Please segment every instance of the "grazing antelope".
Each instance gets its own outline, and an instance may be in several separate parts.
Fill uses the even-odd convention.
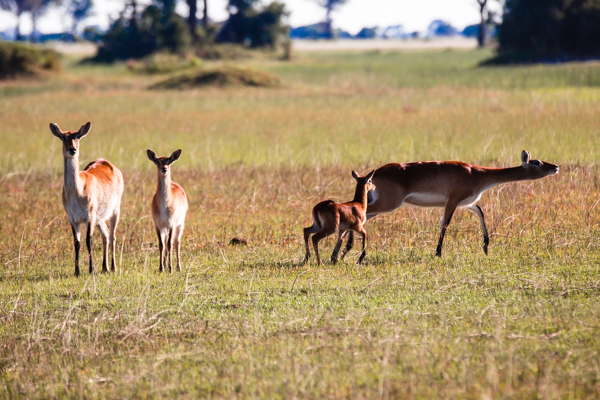
[[[484,238],[483,251],[488,254],[489,238],[482,210],[476,203],[484,191],[500,184],[517,181],[539,179],[559,173],[559,166],[531,158],[530,152],[523,150],[521,155],[522,165],[510,168],[498,168],[482,167],[462,162],[450,161],[417,162],[405,163],[390,163],[377,169],[372,180],[378,188],[369,194],[369,202],[367,208],[367,218],[370,219],[381,213],[390,212],[400,207],[403,203],[423,207],[440,207],[445,209],[441,224],[441,230],[436,251],[436,256],[441,256],[444,236],[453,214],[457,207],[466,207],[479,218]],[[354,237],[350,236],[344,253],[351,249]]]
[[[310,255],[308,240],[310,235],[315,233],[312,239],[318,265],[321,264],[318,248],[318,242],[322,239],[332,234],[337,230],[339,231],[339,237],[331,257],[331,261],[335,264],[337,261],[339,249],[345,236],[348,231],[354,231],[362,235],[363,241],[363,248],[358,262],[361,263],[365,255],[367,234],[362,225],[366,222],[367,193],[376,187],[371,180],[375,171],[372,171],[365,176],[360,176],[354,171],[352,171],[352,176],[357,182],[354,198],[351,202],[343,203],[337,203],[330,200],[326,200],[319,203],[312,210],[313,225],[304,229],[304,238],[306,249],[306,254],[304,263],[308,262]],[[345,251],[342,256],[343,259]]]
[[[172,181],[170,172],[171,164],[179,159],[182,151],[180,149],[173,152],[170,157],[157,157],[153,150],[147,149],[148,158],[156,164],[158,180],[157,189],[152,201],[151,209],[159,242],[160,261],[159,268],[159,272],[163,271],[168,261],[169,272],[172,272],[171,256],[173,244],[172,239],[175,241],[175,246],[177,258],[177,270],[181,272],[180,249],[180,244],[183,233],[186,214],[188,209],[188,202],[186,194],[182,187],[178,184]]]
[[[57,124],[50,123],[50,131],[63,142],[64,172],[64,183],[62,195],[63,204],[68,216],[73,231],[75,254],[75,277],[80,275],[79,261],[80,241],[81,237],[80,230],[82,224],[86,224],[86,243],[89,254],[89,273],[93,274],[92,249],[92,238],[95,226],[99,229],[102,237],[103,247],[103,257],[102,272],[108,272],[108,248],[110,243],[112,273],[116,272],[115,259],[115,234],[119,218],[120,204],[124,186],[121,171],[111,163],[103,159],[98,159],[89,163],[83,171],[79,170],[79,141],[90,132],[91,126],[89,121],[77,131],[62,132]],[[109,221],[109,227],[105,224]]]

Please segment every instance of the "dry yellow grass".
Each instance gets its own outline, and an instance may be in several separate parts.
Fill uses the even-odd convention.
[[[336,74],[325,84],[290,81],[283,89],[216,89],[170,92],[144,91],[156,78],[87,67],[53,81],[1,88],[0,229],[0,398],[108,397],[182,398],[477,398],[488,397],[595,398],[599,396],[600,232],[597,118],[600,96],[595,88],[560,86],[525,90],[445,84],[428,87],[338,86]],[[310,224],[310,210],[319,199],[350,200],[354,187],[351,168],[363,172],[389,161],[457,159],[489,166],[517,165],[522,148],[541,159],[561,164],[561,174],[538,181],[509,184],[488,191],[481,201],[490,232],[490,256],[483,255],[479,223],[470,212],[458,211],[449,228],[442,260],[434,256],[441,210],[405,208],[367,223],[370,240],[365,264],[356,266],[357,250],[336,266],[299,266],[303,257],[302,228]],[[123,170],[125,186],[118,237],[118,274],[73,277],[72,237],[60,199],[62,168],[60,144],[47,128],[50,121],[72,130],[90,120],[94,126],[81,145],[81,163],[103,156]],[[158,275],[157,245],[148,207],[156,185],[155,169],[144,154],[148,146],[162,154],[182,147],[184,155],[173,168],[173,179],[184,187],[191,202],[183,245],[184,273]],[[248,247],[227,246],[233,236],[248,239]],[[323,255],[332,251],[334,239],[322,241]],[[98,235],[95,257],[100,258]]]

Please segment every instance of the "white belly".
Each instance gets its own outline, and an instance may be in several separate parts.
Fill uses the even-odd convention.
[[[429,193],[425,192],[423,193],[412,193],[407,196],[403,201],[407,203],[415,206],[424,207],[444,207],[447,201],[447,197],[444,195],[436,193]]]

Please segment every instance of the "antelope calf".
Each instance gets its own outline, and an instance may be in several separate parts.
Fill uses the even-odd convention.
[[[103,259],[102,272],[108,272],[108,248],[110,243],[112,273],[116,272],[115,257],[115,234],[119,218],[121,197],[123,192],[123,177],[119,169],[109,162],[103,159],[98,159],[88,164],[83,171],[79,170],[79,141],[90,132],[91,126],[89,121],[77,131],[62,132],[57,124],[50,123],[50,131],[63,142],[64,174],[64,184],[62,194],[62,201],[70,222],[74,239],[75,257],[75,276],[80,276],[79,257],[81,235],[80,230],[82,224],[86,225],[86,243],[89,254],[89,273],[93,274],[92,247],[92,238],[95,226],[99,229],[102,237],[103,245]]]
[[[458,161],[442,161],[399,163],[387,164],[375,170],[373,181],[378,188],[370,194],[366,217],[370,219],[381,213],[390,212],[400,207],[403,203],[423,207],[437,207],[444,208],[444,214],[441,223],[441,230],[436,251],[436,256],[441,256],[444,236],[453,214],[458,207],[467,208],[479,218],[484,238],[483,251],[488,254],[489,237],[482,210],[476,203],[484,192],[493,187],[504,183],[527,180],[534,180],[557,174],[560,166],[531,158],[530,152],[523,150],[521,156],[522,165],[510,168],[498,168],[482,167]],[[346,248],[347,252],[352,246],[352,237],[350,235]]]
[[[306,249],[306,254],[304,263],[307,263],[310,257],[310,253],[308,241],[310,235],[314,233],[312,240],[317,260],[317,265],[321,264],[318,248],[318,242],[322,239],[332,234],[337,230],[339,231],[339,237],[331,257],[331,261],[335,264],[338,258],[338,253],[343,239],[348,231],[354,231],[362,235],[363,241],[363,245],[362,252],[359,259],[360,264],[364,258],[367,238],[367,234],[362,225],[366,222],[367,197],[367,193],[376,188],[371,179],[376,171],[372,171],[365,176],[360,176],[354,171],[352,171],[352,176],[357,182],[354,198],[351,202],[343,203],[337,203],[330,200],[326,200],[319,203],[312,209],[313,225],[304,229],[304,238]],[[343,259],[345,251],[342,256]]]
[[[157,157],[154,151],[147,149],[148,158],[156,164],[158,181],[156,192],[153,198],[151,208],[159,243],[160,262],[159,267],[159,273],[165,269],[168,261],[169,272],[172,272],[171,254],[173,245],[172,240],[174,240],[177,258],[177,270],[181,272],[180,248],[180,244],[183,233],[186,214],[188,209],[188,202],[186,194],[182,187],[171,180],[171,164],[179,159],[182,151],[180,149],[173,152],[170,157]]]

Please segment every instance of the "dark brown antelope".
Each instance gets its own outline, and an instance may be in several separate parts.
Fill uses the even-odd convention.
[[[63,204],[68,216],[73,231],[75,254],[75,276],[80,276],[79,257],[81,235],[80,230],[82,224],[86,224],[86,243],[89,254],[89,272],[93,274],[92,247],[92,238],[95,226],[99,229],[102,237],[103,245],[103,259],[102,272],[108,272],[108,248],[110,243],[112,273],[116,272],[115,257],[115,235],[120,213],[120,204],[124,186],[122,174],[119,169],[106,160],[98,159],[88,164],[83,171],[79,170],[79,141],[90,132],[91,126],[90,121],[77,131],[62,132],[57,124],[50,123],[50,131],[63,142],[64,174],[64,183],[62,195]]]
[[[182,150],[177,150],[169,157],[157,157],[154,151],[147,149],[148,158],[156,164],[158,181],[156,192],[152,200],[151,209],[159,242],[159,251],[160,255],[159,272],[162,272],[166,267],[168,262],[169,272],[172,272],[172,268],[171,255],[174,241],[177,259],[177,270],[181,272],[180,244],[183,233],[186,214],[188,209],[188,202],[186,194],[182,187],[171,180],[171,164],[178,160],[181,155]]]
[[[312,239],[318,265],[321,265],[318,248],[318,242],[322,239],[338,231],[339,237],[331,257],[331,262],[336,263],[338,259],[338,253],[342,242],[347,232],[354,231],[360,234],[363,239],[363,248],[359,260],[360,264],[364,258],[367,239],[367,234],[362,225],[366,222],[367,193],[376,188],[371,180],[375,171],[372,171],[365,176],[359,176],[356,172],[352,171],[352,176],[357,182],[354,198],[351,202],[343,203],[337,203],[331,200],[326,200],[319,203],[312,209],[313,225],[304,229],[304,238],[306,249],[306,254],[304,263],[307,263],[310,257],[310,253],[308,241],[310,235],[315,233]],[[345,251],[342,256],[343,259]]]
[[[444,236],[453,214],[458,207],[467,208],[479,218],[484,238],[483,251],[488,254],[489,237],[482,210],[476,203],[485,191],[500,184],[526,180],[534,180],[557,174],[560,166],[531,158],[530,152],[523,150],[521,156],[522,162],[520,166],[509,168],[500,168],[482,167],[458,161],[444,161],[397,163],[387,164],[375,170],[373,181],[378,188],[370,194],[367,209],[367,218],[371,219],[381,213],[391,212],[405,203],[416,206],[445,208],[441,224],[441,230],[436,251],[436,256],[441,256]],[[350,235],[345,252],[352,247],[353,239]]]

